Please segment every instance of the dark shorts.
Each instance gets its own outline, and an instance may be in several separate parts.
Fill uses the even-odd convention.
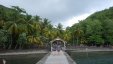
[[[52,51],[56,51],[57,50],[53,48]]]

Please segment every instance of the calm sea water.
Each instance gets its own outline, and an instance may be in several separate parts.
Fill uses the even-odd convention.
[[[7,62],[6,64],[35,64],[43,57],[44,57],[45,54],[29,54],[25,55],[16,55],[4,56],[0,56],[0,58],[5,58]]]
[[[75,60],[77,64],[113,64],[113,52],[69,52],[69,54],[73,59],[74,60]]]

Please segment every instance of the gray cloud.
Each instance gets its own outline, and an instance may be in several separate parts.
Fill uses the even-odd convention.
[[[96,10],[101,10],[109,7],[112,6],[113,1],[111,0],[1,0],[0,3],[1,4],[2,4],[6,6],[12,6],[10,5],[21,6],[19,7],[23,8],[29,13],[33,15],[38,15],[44,18],[47,18],[53,22],[51,23],[56,23],[56,24],[62,21],[63,22],[65,22],[65,20],[70,18],[74,16],[78,16],[86,13],[89,13],[93,10],[98,11]]]

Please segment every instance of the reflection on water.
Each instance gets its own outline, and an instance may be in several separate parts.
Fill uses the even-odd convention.
[[[25,55],[16,55],[4,56],[0,56],[0,58],[4,58],[7,62],[6,64],[35,64],[46,54],[29,54]]]
[[[70,52],[69,55],[75,60],[77,64],[113,64],[113,52],[87,52],[89,53],[85,52]]]

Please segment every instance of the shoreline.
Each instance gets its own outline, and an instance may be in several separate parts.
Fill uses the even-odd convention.
[[[6,51],[8,52],[0,52],[0,56],[7,55],[18,55],[31,54],[37,54],[44,53],[48,53],[50,51],[44,50],[23,50],[17,51],[11,50],[10,52]]]
[[[34,49],[29,49],[27,50],[10,50],[4,51],[0,51],[0,55],[15,55],[28,54],[32,54],[43,53],[47,53],[51,52],[45,49],[40,50]],[[70,51],[73,52],[93,52],[106,51],[113,51],[113,48],[84,48],[80,47],[82,48],[68,48],[67,47],[66,52]]]
[[[65,51],[77,52],[93,52],[106,51],[113,51],[113,48],[76,48],[72,49],[68,49]]]

